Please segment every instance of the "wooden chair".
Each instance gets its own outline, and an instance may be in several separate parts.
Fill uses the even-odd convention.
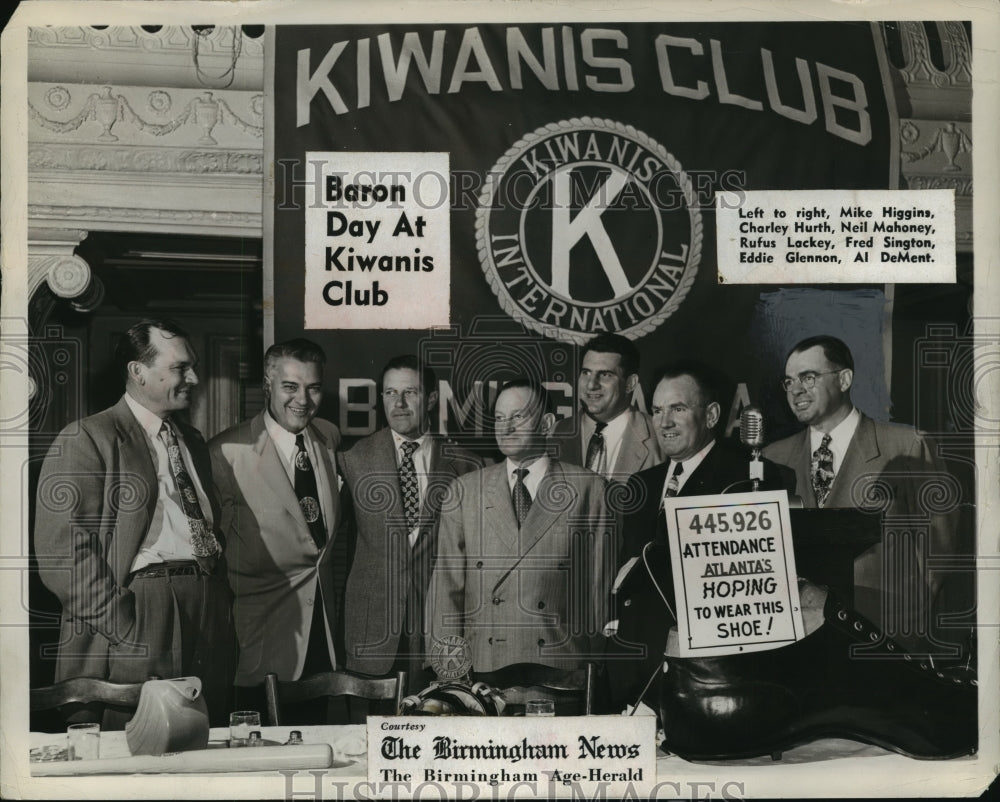
[[[398,711],[405,692],[407,675],[405,671],[398,672],[394,677],[382,678],[363,677],[341,671],[314,674],[296,681],[279,681],[276,673],[265,674],[265,690],[269,725],[280,726],[282,722],[281,706],[327,697],[352,696],[370,700],[394,700],[394,712]]]
[[[39,731],[58,730],[65,727],[66,719],[64,708],[70,705],[79,706],[100,705],[126,713],[137,709],[143,683],[119,684],[100,679],[87,677],[76,677],[52,685],[30,689],[30,710],[32,714],[32,728]],[[41,715],[47,711],[53,711],[48,715]],[[79,715],[80,711],[78,706],[75,712]]]
[[[522,712],[527,700],[546,699],[554,701],[557,715],[590,715],[593,710],[596,664],[589,662],[579,669],[560,669],[540,664],[528,663],[514,664],[490,673],[476,673],[473,680],[485,682],[500,692],[507,706],[506,714]]]

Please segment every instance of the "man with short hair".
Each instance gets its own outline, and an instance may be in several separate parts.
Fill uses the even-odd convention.
[[[222,500],[222,526],[229,542],[228,557],[229,578],[235,595],[235,620],[241,650],[236,680],[237,696],[259,704],[259,687],[267,673],[276,673],[284,681],[339,667],[335,649],[338,612],[331,565],[333,540],[340,521],[339,488],[335,452],[341,438],[336,425],[316,417],[323,395],[324,352],[317,344],[301,338],[272,345],[264,355],[264,408],[257,416],[219,434],[209,443],[215,480]]]
[[[662,462],[661,450],[649,415],[631,406],[632,395],[638,383],[639,355],[635,345],[623,335],[605,332],[594,337],[583,348],[577,386],[578,400],[582,414],[558,421],[553,430],[552,441],[559,444],[559,456],[563,461],[581,465],[608,479],[624,481],[635,472],[649,468]]]
[[[125,376],[125,394],[116,405],[66,428],[55,440],[42,467],[37,490],[34,534],[41,578],[63,605],[55,680],[89,676],[121,683],[143,682],[152,675],[167,678],[194,674],[200,678],[213,723],[225,720],[235,655],[230,596],[223,561],[223,540],[216,527],[220,517],[207,450],[199,432],[176,415],[189,408],[197,381],[197,359],[187,335],[174,321],[148,318],[131,327],[119,343],[115,356]],[[103,727],[120,728],[131,715],[105,709]]]
[[[929,508],[924,504],[922,487],[939,487],[940,477],[947,474],[936,460],[925,439],[911,427],[872,420],[853,405],[850,393],[854,377],[854,359],[847,345],[838,338],[824,335],[807,338],[795,345],[787,356],[783,384],[791,411],[806,428],[799,433],[766,446],[763,453],[768,458],[795,471],[797,492],[806,508],[882,508],[887,518],[926,520],[929,538],[924,550],[914,552],[908,540],[884,542],[861,554],[855,561],[855,607],[881,627],[892,626],[891,635],[904,638],[929,631],[929,606],[937,592],[940,575],[927,576],[925,562],[928,554],[953,554],[957,536],[954,513]],[[884,621],[883,604],[892,597],[898,620]],[[892,570],[882,562],[892,548]],[[887,570],[894,579],[889,588],[883,585]]]
[[[516,663],[536,663],[572,669],[602,652],[601,630],[606,614],[606,602],[616,543],[605,501],[605,481],[589,471],[547,456],[545,439],[555,421],[544,388],[524,378],[505,383],[495,402],[495,437],[505,461],[456,479],[448,496],[455,500],[441,514],[437,561],[432,579],[428,611],[432,651],[455,643],[452,635],[464,639],[473,670],[486,673]]]
[[[424,606],[437,544],[437,519],[446,488],[453,479],[484,464],[479,457],[430,431],[430,420],[438,402],[437,380],[431,368],[421,365],[416,355],[408,354],[390,358],[381,373],[381,398],[388,426],[361,440],[340,454],[341,469],[352,500],[352,514],[347,518],[354,535],[354,552],[345,595],[345,635],[347,668],[356,672],[380,676],[407,670],[410,693],[422,690],[431,678],[423,675]]]
[[[609,643],[607,661],[612,697],[618,709],[643,697],[646,704],[656,707],[667,633],[677,621],[663,500],[675,496],[692,496],[749,491],[749,465],[746,453],[716,441],[721,412],[718,377],[707,365],[691,360],[678,361],[661,369],[652,398],[652,417],[666,462],[631,476],[625,498],[640,500],[636,505],[625,511],[622,522],[624,543],[613,594],[618,617],[610,626],[609,634],[616,633]],[[762,489],[785,489],[791,486],[791,477],[765,461]]]

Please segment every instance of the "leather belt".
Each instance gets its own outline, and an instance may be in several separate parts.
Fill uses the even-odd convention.
[[[133,579],[175,576],[198,576],[204,573],[198,563],[194,561],[171,561],[150,565],[142,568],[132,574]]]

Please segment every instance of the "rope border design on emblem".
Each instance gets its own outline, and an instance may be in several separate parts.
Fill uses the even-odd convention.
[[[476,212],[476,245],[481,267],[489,285],[505,313],[542,335],[578,345],[584,345],[595,332],[578,332],[542,323],[531,317],[518,306],[501,282],[488,245],[488,225],[492,201],[509,165],[535,143],[552,134],[567,130],[579,130],[582,126],[611,130],[637,142],[657,155],[679,180],[687,206],[691,229],[691,243],[682,278],[673,294],[660,311],[639,323],[617,332],[633,340],[650,334],[675,312],[690,291],[697,275],[702,251],[703,225],[700,209],[696,205],[692,183],[675,157],[657,142],[635,127],[604,118],[582,117],[547,124],[527,134],[515,142],[495,164],[487,175],[487,180],[479,198],[479,207]]]

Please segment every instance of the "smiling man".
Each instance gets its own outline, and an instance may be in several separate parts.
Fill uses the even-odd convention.
[[[474,671],[486,672],[519,663],[537,663],[570,669],[598,656],[604,646],[600,638],[616,545],[605,502],[605,481],[591,472],[546,455],[546,437],[555,421],[544,388],[526,379],[506,382],[495,402],[495,436],[505,461],[458,478],[447,495],[454,501],[442,511],[437,556],[429,600],[432,651],[455,643],[453,637],[465,638]]]
[[[302,676],[339,667],[335,649],[338,614],[331,564],[333,539],[340,521],[339,486],[335,456],[340,437],[336,425],[315,417],[323,396],[324,351],[310,340],[296,339],[270,346],[264,358],[265,408],[255,417],[218,435],[209,443],[214,477],[222,500],[222,528],[229,542],[227,556],[229,577],[235,596],[235,622],[241,650],[236,678],[237,698],[252,706],[259,703],[257,687],[268,672],[276,673],[280,680],[296,680]]]
[[[482,466],[482,459],[431,431],[430,418],[438,403],[437,380],[432,370],[421,365],[416,354],[395,356],[384,366],[381,377],[381,400],[388,426],[361,440],[340,455],[341,468],[352,502],[347,529],[353,537],[353,556],[345,597],[345,637],[347,669],[360,673],[382,676],[406,670],[411,693],[424,689],[430,678],[423,676],[424,605],[437,545],[437,516],[445,490],[454,478]]]
[[[124,683],[143,682],[150,677],[200,676],[213,723],[221,723],[226,716],[235,652],[231,615],[231,596],[221,564],[224,541],[215,528],[221,517],[211,478],[208,453],[200,434],[176,415],[189,408],[197,382],[197,358],[186,333],[172,320],[141,320],[122,337],[115,355],[125,379],[125,394],[115,406],[71,425],[57,437],[43,465],[38,485],[34,532],[41,577],[62,603],[62,620],[55,680],[89,676]],[[121,728],[130,715],[107,708],[102,715],[104,728]],[[80,718],[95,718],[97,710],[81,711]]]
[[[663,458],[650,416],[631,406],[632,395],[638,383],[639,355],[635,345],[623,335],[604,333],[593,338],[583,348],[577,384],[577,394],[582,414],[558,421],[552,431],[552,442],[558,445],[560,458],[566,462],[582,465],[608,479],[624,481],[635,472],[660,464]]]
[[[865,508],[868,504],[888,518],[908,522],[902,529],[914,529],[913,538],[890,533],[887,540],[857,557],[854,567],[855,607],[896,638],[925,637],[932,625],[931,606],[939,588],[941,575],[927,572],[927,556],[953,554],[957,540],[957,499],[949,511],[932,498],[952,482],[936,460],[926,440],[910,426],[872,420],[853,405],[850,393],[854,378],[854,359],[847,345],[839,339],[826,335],[807,338],[793,347],[787,356],[782,384],[792,413],[805,427],[800,433],[766,446],[764,456],[795,471],[796,491],[807,508]],[[882,578],[892,577],[892,584],[887,586]],[[884,610],[894,611],[895,616],[885,617]],[[915,536],[926,529],[927,538]]]

